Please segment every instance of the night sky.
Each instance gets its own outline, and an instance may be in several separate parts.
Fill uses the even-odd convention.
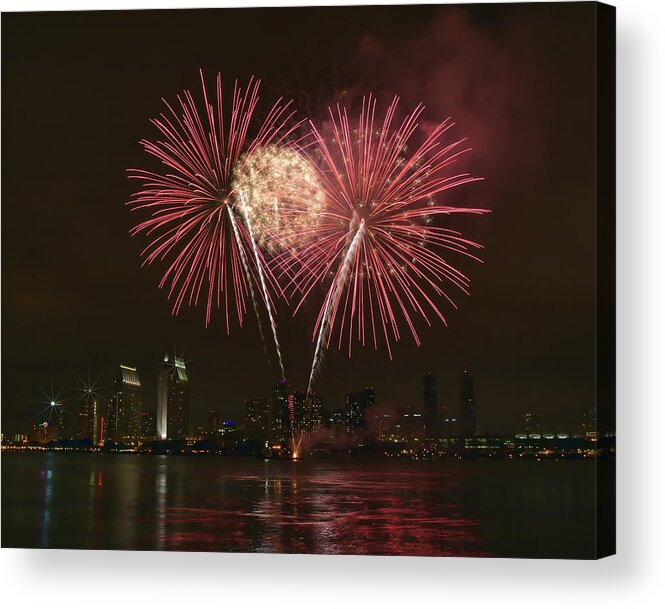
[[[100,373],[111,384],[120,362],[137,365],[144,387],[144,408],[156,409],[156,373],[165,348],[185,349],[192,380],[191,406],[194,423],[203,422],[212,407],[242,421],[245,398],[269,393],[279,375],[276,365],[268,366],[251,311],[244,328],[232,327],[228,337],[221,314],[206,329],[203,308],[184,310],[174,319],[165,292],[156,289],[162,267],[140,268],[139,253],[146,240],[127,235],[136,218],[124,205],[137,185],[126,178],[127,167],[158,168],[139,147],[139,139],[157,135],[147,120],[162,111],[161,97],[172,100],[184,87],[197,91],[199,67],[211,78],[219,70],[227,80],[255,74],[263,79],[262,98],[266,104],[280,94],[295,98],[299,108],[316,120],[324,119],[326,106],[340,98],[352,106],[363,93],[375,91],[383,102],[399,94],[406,108],[424,101],[426,121],[454,117],[456,135],[466,135],[475,149],[466,166],[486,180],[452,192],[451,203],[490,208],[491,215],[457,221],[467,236],[484,244],[483,264],[461,258],[453,261],[472,279],[471,296],[454,295],[460,310],[445,309],[450,326],[420,327],[423,346],[418,349],[405,331],[391,362],[385,350],[356,348],[352,359],[331,349],[316,387],[330,409],[342,406],[345,392],[373,385],[382,408],[422,403],[422,375],[430,368],[438,379],[440,404],[457,407],[457,374],[467,368],[475,379],[479,428],[486,432],[516,430],[526,409],[542,413],[546,428],[577,427],[583,408],[594,401],[594,76],[593,3],[517,5],[325,8],[2,14],[2,427],[5,432],[26,431],[39,408],[40,386],[77,386],[74,374]],[[293,319],[287,307],[280,306],[278,319],[289,383],[304,390],[313,351],[310,336],[318,303]]]

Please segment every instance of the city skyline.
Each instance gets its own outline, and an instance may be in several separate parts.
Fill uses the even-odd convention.
[[[166,383],[167,375],[185,375],[186,403],[178,407],[186,409],[185,423],[180,426],[180,432],[168,437],[182,437],[198,428],[206,428],[213,412],[222,420],[227,419],[237,421],[244,427],[248,403],[270,401],[276,387],[283,382],[291,394],[305,396],[305,385],[289,384],[288,379],[262,379],[262,388],[251,394],[248,392],[238,405],[221,398],[216,402],[192,402],[188,395],[197,384],[191,382],[190,362],[181,357],[174,357],[166,351],[161,362],[153,366],[152,375],[126,363],[114,367],[121,371],[111,382],[104,384],[103,378],[114,378],[112,373],[99,372],[94,383],[83,383],[84,387],[78,387],[75,381],[57,386],[58,404],[70,419],[70,432],[83,426],[98,430],[97,438],[120,440],[120,434],[109,435],[108,420],[118,408],[118,393],[124,376],[131,375],[132,384],[139,390],[138,410],[134,409],[133,421],[124,423],[125,427],[130,425],[134,431],[143,428],[142,416],[155,417],[154,436],[158,439],[168,439],[160,435],[160,402],[166,404],[173,396]],[[354,387],[338,388],[342,398],[335,402],[318,391],[311,394],[325,402],[325,411],[331,416],[338,410],[349,410],[349,399],[365,400],[364,393],[371,391],[371,408],[375,407],[382,412],[399,412],[405,409],[422,413],[424,425],[440,433],[448,420],[458,420],[464,435],[469,437],[478,434],[508,434],[543,427],[555,432],[575,432],[581,429],[587,430],[591,426],[583,422],[592,408],[587,402],[572,409],[569,420],[554,416],[545,416],[536,403],[493,427],[486,424],[487,416],[485,409],[481,407],[478,415],[475,408],[475,378],[466,369],[441,377],[428,368],[420,378],[413,379],[411,400],[397,401],[391,396],[380,390],[378,394],[374,385],[367,383]],[[15,426],[3,426],[11,433],[29,433],[35,425],[46,419],[41,406],[37,405]],[[94,423],[82,415],[92,398],[98,416]],[[145,393],[145,385],[154,386],[154,392]],[[443,400],[439,388],[441,383],[447,397]],[[168,407],[162,407],[165,426]],[[471,411],[464,408],[469,399],[472,403]],[[81,377],[75,373],[71,377],[80,381]]]
[[[83,387],[78,413],[64,410],[61,405],[68,400],[51,401],[48,421],[34,423],[29,434],[3,432],[3,450],[59,450],[114,453],[139,452],[145,454],[210,454],[295,460],[303,458],[366,455],[430,460],[443,458],[564,459],[596,458],[614,455],[614,434],[598,428],[596,408],[585,408],[574,430],[543,424],[541,413],[533,411],[524,412],[521,425],[509,434],[481,432],[477,424],[474,379],[466,369],[458,377],[459,403],[457,408],[438,408],[437,378],[428,370],[422,378],[422,404],[405,405],[393,410],[380,406],[373,387],[346,392],[343,408],[326,409],[324,396],[292,389],[283,377],[274,384],[270,396],[246,399],[243,420],[235,422],[219,411],[209,410],[207,425],[196,425],[189,420],[189,380],[184,359],[165,354],[158,376],[159,390],[157,413],[142,410],[141,383],[136,368],[122,364],[110,399],[105,399],[95,387],[99,378]]]

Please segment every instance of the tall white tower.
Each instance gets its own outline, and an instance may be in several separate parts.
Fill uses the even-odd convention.
[[[168,354],[165,354],[163,362],[160,368],[158,379],[158,392],[157,415],[156,423],[157,433],[158,440],[166,440],[168,437],[168,374],[171,368]]]

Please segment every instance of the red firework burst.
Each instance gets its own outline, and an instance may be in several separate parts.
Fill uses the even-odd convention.
[[[279,261],[283,269],[290,268],[291,281],[302,294],[298,308],[307,300],[315,286],[323,284],[327,290],[313,333],[317,346],[313,370],[317,364],[319,350],[328,346],[334,331],[338,331],[338,348],[347,339],[349,356],[354,338],[364,344],[368,336],[376,349],[379,342],[384,342],[391,357],[391,343],[400,339],[400,328],[404,323],[419,346],[420,340],[415,321],[420,317],[430,326],[432,315],[446,322],[438,301],[443,299],[456,306],[445,290],[451,286],[468,294],[469,279],[443,256],[446,251],[478,259],[472,252],[481,246],[452,229],[438,225],[437,218],[454,214],[484,214],[486,209],[455,207],[438,202],[446,191],[480,179],[452,170],[455,161],[470,151],[462,139],[443,143],[444,135],[454,124],[448,119],[436,126],[416,145],[419,118],[425,108],[420,104],[400,123],[395,117],[399,99],[394,99],[382,120],[377,118],[376,99],[370,95],[364,99],[358,120],[352,124],[344,107],[329,108],[332,133],[330,141],[312,125],[319,152],[316,161],[321,171],[321,181],[327,195],[327,205],[312,236],[289,265]]]
[[[255,299],[252,282],[257,285],[258,264],[264,268],[262,255],[253,248],[251,237],[244,223],[239,200],[232,188],[233,172],[241,156],[268,145],[283,145],[299,124],[292,120],[294,113],[289,102],[277,101],[263,120],[255,120],[260,81],[251,77],[245,90],[235,81],[229,117],[224,114],[221,73],[217,75],[215,97],[209,101],[204,78],[201,71],[203,105],[201,113],[192,94],[187,90],[178,96],[176,108],[163,99],[167,111],[151,121],[160,133],[161,140],[140,140],[144,150],[163,164],[163,172],[129,169],[129,177],[143,181],[142,189],[134,194],[128,205],[135,211],[149,212],[150,217],[141,221],[129,232],[133,235],[144,233],[151,239],[142,252],[143,265],[166,260],[167,266],[159,285],[160,289],[168,285],[169,299],[173,298],[173,314],[177,314],[183,304],[197,305],[203,292],[206,303],[206,325],[210,322],[213,307],[224,308],[227,331],[229,331],[229,310],[235,309],[238,321],[242,327],[248,295]],[[268,271],[267,282],[275,290],[279,290],[274,278]]]

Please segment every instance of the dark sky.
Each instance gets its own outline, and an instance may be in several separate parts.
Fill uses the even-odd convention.
[[[423,347],[417,348],[405,334],[390,362],[385,351],[358,348],[350,361],[343,352],[330,351],[317,388],[331,409],[341,406],[345,391],[374,385],[379,405],[421,404],[421,378],[428,368],[438,377],[440,403],[457,406],[457,373],[468,368],[475,377],[479,425],[482,431],[515,430],[525,410],[541,411],[548,427],[576,425],[583,407],[594,401],[594,4],[557,4],[268,9],[2,14],[2,431],[25,430],[38,409],[39,385],[76,385],[74,373],[99,372],[111,383],[120,361],[137,365],[143,382],[145,408],[155,409],[157,363],[175,338],[191,363],[193,421],[201,420],[211,407],[241,419],[245,397],[268,393],[279,372],[266,364],[254,319],[227,335],[220,316],[206,329],[203,309],[185,310],[174,320],[165,293],[157,290],[160,268],[140,269],[139,252],[144,241],[127,235],[134,219],[124,205],[136,184],[126,179],[127,167],[154,167],[137,142],[156,134],[147,120],[161,111],[161,97],[172,99],[184,88],[197,89],[199,67],[211,78],[219,69],[226,79],[261,76],[263,101],[285,93],[316,120],[324,118],[326,105],[342,94],[350,105],[364,92],[375,91],[382,100],[399,93],[406,108],[423,100],[426,120],[456,119],[456,134],[468,135],[475,151],[467,166],[486,180],[454,193],[453,203],[491,208],[492,215],[468,219],[461,226],[468,236],[485,244],[484,264],[456,260],[472,281],[472,295],[456,297],[459,311],[447,310],[449,325],[422,329]],[[313,350],[309,337],[315,306],[293,320],[287,308],[279,309],[280,332],[290,385],[304,389]]]

